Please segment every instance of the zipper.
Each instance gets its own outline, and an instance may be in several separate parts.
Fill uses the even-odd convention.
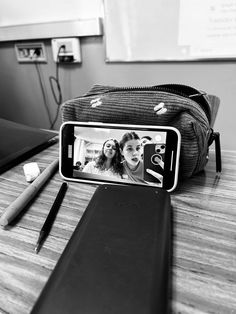
[[[218,173],[222,171],[222,167],[221,152],[220,137],[220,133],[218,132],[214,132],[212,128],[211,130],[211,134],[208,142],[208,146],[210,146],[214,141],[215,143],[215,150],[216,168],[216,172]]]

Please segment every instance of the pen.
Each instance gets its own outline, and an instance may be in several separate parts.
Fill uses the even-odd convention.
[[[54,202],[47,217],[39,234],[38,240],[35,248],[35,252],[38,253],[43,243],[47,237],[52,227],[54,221],[56,217],[58,211],[60,207],[61,203],[63,199],[68,186],[67,183],[63,182],[58,193]]]
[[[4,227],[10,223],[25,207],[33,197],[37,194],[40,189],[53,174],[58,168],[59,161],[60,160],[56,159],[25,189],[19,197],[8,206],[3,214],[0,219],[0,225],[4,226]]]

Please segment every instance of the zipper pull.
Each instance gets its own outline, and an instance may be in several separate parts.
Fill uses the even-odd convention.
[[[220,137],[220,133],[218,132],[214,132],[213,129],[209,140],[209,147],[213,142],[214,140],[215,144],[215,151],[216,167],[216,173],[221,172],[222,168],[221,154]]]
[[[220,133],[218,132],[214,132],[215,136],[215,149],[216,165],[216,172],[221,172],[222,168],[221,154],[220,137]]]

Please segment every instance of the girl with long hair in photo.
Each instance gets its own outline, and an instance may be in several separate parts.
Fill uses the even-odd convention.
[[[119,143],[114,139],[107,139],[103,144],[101,152],[96,161],[92,161],[90,162],[84,167],[83,172],[107,176],[120,179],[122,178],[122,170],[123,168],[121,162],[121,155],[119,147]]]

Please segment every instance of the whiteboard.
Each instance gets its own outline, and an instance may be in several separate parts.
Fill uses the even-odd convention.
[[[143,1],[137,0],[104,0],[104,19],[106,50],[106,61],[110,62],[123,61],[131,62],[134,61],[173,61],[210,59],[232,59],[236,58],[236,0],[147,0]]]
[[[43,23],[47,22],[60,21],[75,20],[81,18],[83,19],[97,17],[101,17],[103,8],[102,4],[102,0],[68,0],[70,1],[62,0],[42,0],[38,1],[26,0],[0,0],[0,27],[5,26],[9,26],[27,24]]]
[[[102,35],[102,30],[101,19],[103,16],[103,4],[102,0],[48,0],[33,1],[31,0],[0,0],[0,41],[13,40],[22,40],[44,38],[80,36],[87,36]]]

